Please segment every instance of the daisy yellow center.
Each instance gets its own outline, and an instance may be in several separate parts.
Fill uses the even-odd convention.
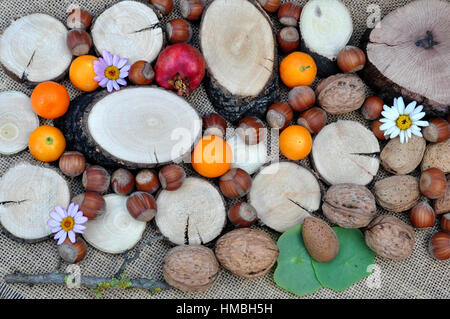
[[[67,231],[73,230],[75,223],[74,219],[71,217],[65,217],[61,222],[61,227],[64,231],[69,232]]]
[[[396,121],[396,126],[401,130],[405,130],[409,129],[412,125],[412,122],[410,117],[408,116],[410,115],[400,115]]]
[[[105,77],[110,80],[115,81],[120,78],[120,70],[115,66],[108,66],[105,70]]]

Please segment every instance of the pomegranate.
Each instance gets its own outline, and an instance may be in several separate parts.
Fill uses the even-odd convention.
[[[205,74],[206,63],[202,55],[199,50],[185,43],[180,43],[168,46],[160,53],[155,66],[155,78],[158,84],[164,88],[178,91],[178,95],[189,94],[200,85]]]

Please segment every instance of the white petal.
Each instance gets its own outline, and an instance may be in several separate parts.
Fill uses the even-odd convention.
[[[395,122],[388,122],[383,124],[379,127],[380,129],[380,130],[384,131],[391,128],[391,127],[395,126]]]
[[[403,144],[405,140],[405,131],[402,130],[399,135],[400,135],[400,143]]]
[[[414,121],[413,124],[417,126],[421,126],[425,127],[429,126],[429,123],[426,121]]]
[[[421,132],[419,131],[412,131],[412,135],[413,134],[417,136],[422,137],[423,136]]]
[[[410,103],[409,103],[405,110],[405,114],[409,115],[414,109],[417,104],[417,103],[418,102],[414,101]]]
[[[394,126],[384,132],[384,135],[389,135],[398,127]]]
[[[390,136],[391,140],[392,139],[396,137],[400,134],[400,129],[397,127],[395,127],[395,128]]]
[[[393,120],[386,118],[381,118],[379,121],[383,123],[391,122],[395,122]]]
[[[411,119],[414,121],[416,121],[422,119],[426,114],[425,112],[421,112],[413,115],[410,115]]]
[[[419,113],[423,110],[423,106],[421,105],[419,105],[411,114],[411,115]]]
[[[395,110],[392,110],[388,111],[383,111],[382,114],[384,117],[395,121],[399,116],[399,113]]]
[[[399,97],[398,101],[397,99],[397,109],[399,114],[404,114],[405,109],[405,105],[402,97]]]
[[[407,138],[411,138],[412,134],[411,136],[411,129],[407,129],[409,130],[406,130],[407,136]]]

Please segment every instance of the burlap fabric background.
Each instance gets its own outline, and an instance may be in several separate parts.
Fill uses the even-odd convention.
[[[344,292],[335,292],[325,288],[305,298],[450,298],[450,261],[440,262],[432,259],[427,250],[427,245],[431,235],[437,231],[438,227],[434,228],[416,232],[416,242],[413,255],[404,261],[396,262],[377,257],[375,261],[378,280],[372,280],[374,275],[357,283]],[[0,226],[0,298],[96,298],[88,288],[69,289],[61,285],[39,285],[31,287],[24,285],[6,285],[3,280],[4,275],[16,271],[32,274],[44,273],[54,271],[59,265],[59,270],[65,271],[67,264],[59,264],[55,240],[49,240],[34,244],[18,243],[5,236],[4,231]],[[104,294],[104,298],[296,298],[296,296],[277,287],[272,278],[273,270],[260,279],[244,280],[222,269],[218,279],[210,289],[201,293],[184,293],[174,289],[154,294],[143,290],[109,290]],[[34,0],[1,0],[0,5],[0,30],[4,30],[12,20],[27,14],[39,12],[46,13],[64,21],[68,9],[72,4],[77,4],[91,12],[95,16],[99,15],[105,8],[120,1],[116,0],[60,0],[56,1]],[[142,250],[140,258],[129,264],[126,271],[129,278],[146,277],[162,280],[162,260],[167,250],[171,247],[170,243],[159,241],[153,243]],[[345,4],[351,9],[354,25],[354,39],[357,44],[367,26],[369,5],[374,4],[379,6],[382,16],[408,2],[408,0],[344,0]],[[79,264],[83,275],[107,277],[116,274],[125,256],[105,254],[90,247],[85,259]],[[202,86],[186,99],[203,115],[213,110]],[[26,160],[36,163],[27,150],[14,156],[0,156],[0,177],[11,166],[20,161]],[[1,69],[0,74],[0,90],[18,90],[30,95],[32,90],[12,80]],[[80,178],[68,179],[74,196],[82,192]],[[142,242],[157,235],[154,224],[149,223]],[[369,125],[357,111],[338,118],[356,120]],[[70,81],[66,80],[62,83],[68,88],[72,99],[80,93],[71,86]],[[179,17],[178,2],[176,8],[164,21]],[[193,43],[198,46],[198,24],[194,24],[195,33]],[[281,87],[282,100],[286,102],[287,88]],[[381,168],[375,181],[388,175]],[[264,228],[276,241],[279,234]],[[407,214],[394,214],[407,222]],[[310,166],[308,159],[299,162],[302,166]],[[329,122],[335,121],[338,117],[330,117]],[[303,5],[307,0],[296,1]],[[280,27],[274,18],[276,28]],[[388,213],[380,210],[380,214]],[[148,4],[148,0],[141,1]]]

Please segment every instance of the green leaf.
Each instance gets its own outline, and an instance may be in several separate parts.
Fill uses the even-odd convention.
[[[320,289],[321,285],[314,274],[314,270],[311,263],[311,259],[305,247],[301,234],[301,229],[302,225],[297,225],[282,234],[277,243],[280,252],[277,261],[277,267],[274,274],[274,280],[278,286],[286,290],[299,296],[302,296],[313,293]]]
[[[312,260],[312,265],[315,271],[316,276],[318,280],[323,286],[336,291],[341,291],[345,290],[355,283],[371,274],[371,272],[367,272],[368,266],[374,264],[375,253],[366,245],[362,232],[358,229],[347,229],[339,227],[332,227],[336,233],[339,240],[339,245],[340,249],[338,254],[335,259],[327,263],[322,263]]]

